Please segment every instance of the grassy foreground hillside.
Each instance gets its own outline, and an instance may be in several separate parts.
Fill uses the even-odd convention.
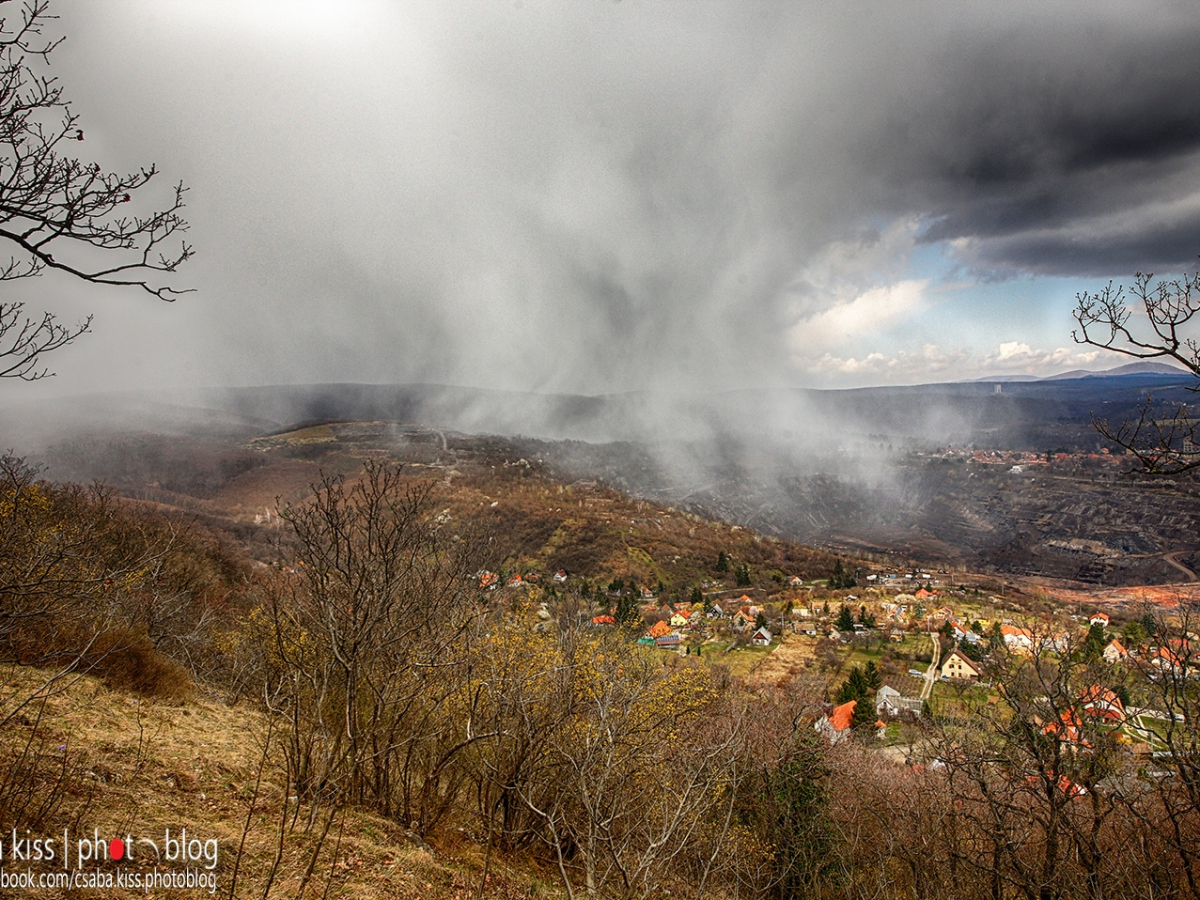
[[[97,677],[77,676],[61,680],[35,708],[41,724],[33,744],[31,710],[0,731],[0,753],[11,768],[4,774],[7,788],[18,774],[12,761],[42,756],[47,775],[31,805],[55,792],[61,794],[53,820],[39,823],[33,832],[56,836],[64,827],[102,835],[157,838],[167,832],[218,842],[217,864],[210,871],[207,858],[198,867],[217,874],[217,896],[261,896],[273,866],[277,869],[272,896],[298,896],[318,840],[318,831],[302,828],[289,832],[280,855],[279,824],[285,793],[276,767],[263,764],[262,750],[269,731],[267,718],[250,704],[230,705],[209,699],[175,704],[107,688]],[[308,885],[309,896],[321,896],[328,883],[331,896],[438,899],[476,896],[482,871],[482,851],[453,830],[442,836],[438,850],[397,823],[363,810],[346,810],[337,848],[327,842],[317,868],[321,883]],[[531,857],[490,862],[485,896],[508,898],[555,898],[562,895]],[[40,689],[52,672],[32,670],[13,673],[6,683],[6,697]],[[92,892],[72,890],[68,896],[143,897],[146,891],[113,887]],[[207,895],[206,889],[154,890],[150,896],[175,897]],[[154,867],[149,856],[128,869],[145,873]],[[14,867],[6,835],[5,854],[10,872]],[[92,868],[116,871],[111,861]],[[52,890],[34,895],[65,896]]]

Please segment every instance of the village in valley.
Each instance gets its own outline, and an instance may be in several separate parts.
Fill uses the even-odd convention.
[[[995,673],[1010,674],[1022,664],[1071,657],[1095,669],[1095,679],[1057,719],[1036,722],[1046,733],[1079,736],[1078,715],[1113,733],[1128,753],[1149,757],[1162,748],[1165,714],[1145,694],[1146,679],[1193,677],[1191,645],[1197,638],[1185,629],[1182,637],[1155,637],[1164,610],[1150,604],[1116,604],[1118,619],[1078,601],[980,575],[912,567],[898,569],[836,562],[832,577],[807,579],[800,574],[772,573],[757,587],[749,566],[719,552],[712,575],[692,589],[686,602],[620,577],[598,587],[561,569],[550,575],[546,591],[541,574],[477,573],[482,590],[532,596],[533,630],[544,633],[563,628],[621,630],[647,651],[721,666],[753,683],[805,681],[809,686],[824,684],[825,700],[811,727],[832,745],[853,738],[915,765],[914,744],[930,720],[980,712],[993,717],[1006,689]]]

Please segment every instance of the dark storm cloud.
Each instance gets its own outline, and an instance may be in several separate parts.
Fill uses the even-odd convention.
[[[1188,265],[1200,247],[1200,210],[1196,204],[1200,159],[1200,37],[1194,15],[1174,20],[1167,16],[1150,28],[1120,21],[1061,23],[1047,33],[1012,31],[976,37],[942,56],[939,67],[954,87],[928,131],[917,137],[908,123],[891,125],[904,130],[915,152],[895,174],[911,178],[919,194],[903,193],[906,203],[921,205],[934,221],[922,237],[927,243],[964,238],[973,242],[962,258],[976,268],[1060,274],[1124,274],[1132,267]],[[1168,208],[1191,199],[1191,209]]]
[[[196,259],[183,274],[192,286],[187,340],[132,322],[127,336],[164,362],[189,353],[211,382],[436,381],[522,389],[600,392],[645,387],[740,386],[790,383],[788,329],[851,292],[903,277],[903,240],[891,251],[895,222],[922,222],[921,241],[944,242],[966,268],[989,279],[1025,273],[1127,275],[1132,268],[1185,266],[1200,248],[1200,7],[1190,3],[818,4],[585,2],[344,4],[335,3],[63,2],[56,7],[69,40],[54,62],[88,127],[90,153],[124,167],[151,160],[189,183]]]

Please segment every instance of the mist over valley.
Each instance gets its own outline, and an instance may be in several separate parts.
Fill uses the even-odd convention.
[[[696,394],[544,395],[433,385],[298,385],[208,391],[168,405],[147,394],[90,398],[5,412],[5,432],[56,480],[104,481],[134,495],[157,496],[149,486],[206,499],[224,491],[224,475],[245,464],[232,461],[272,445],[270,435],[325,427],[324,435],[288,449],[318,464],[324,454],[371,450],[404,456],[413,426],[463,446],[496,440],[511,459],[532,459],[563,482],[600,482],[624,492],[774,536],[840,551],[1025,576],[1036,575],[1112,585],[1195,581],[1200,513],[1194,480],[1162,481],[1133,475],[1134,463],[1095,432],[1092,417],[1128,418],[1149,391],[1163,405],[1187,401],[1190,383],[1184,373],[1122,371],[1042,380],[972,382],[833,391],[777,390]]]

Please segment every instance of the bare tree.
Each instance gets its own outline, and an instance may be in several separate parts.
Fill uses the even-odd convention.
[[[433,482],[407,478],[399,467],[369,460],[356,476],[323,476],[310,500],[281,510],[296,537],[295,571],[269,601],[271,653],[277,670],[267,692],[270,706],[289,722],[282,736],[292,779],[303,799],[335,806],[360,803],[425,831],[449,810],[466,776],[450,762],[473,742],[460,738],[451,702],[461,684],[461,669],[467,657],[466,633],[478,605],[471,603],[467,587],[474,545],[467,539],[454,540],[441,533],[429,510]]]
[[[1153,282],[1153,273],[1137,273],[1128,294],[1124,285],[1114,286],[1111,281],[1100,293],[1077,293],[1073,315],[1080,327],[1072,333],[1073,340],[1139,359],[1170,359],[1180,364],[1200,379],[1200,342],[1188,333],[1200,308],[1200,272],[1174,280]],[[1095,428],[1106,438],[1134,454],[1146,473],[1174,475],[1200,466],[1200,448],[1196,448],[1198,422],[1183,403],[1173,409],[1157,404],[1149,394],[1134,416],[1116,424],[1094,417]],[[1190,390],[1200,391],[1199,380]],[[1139,322],[1144,312],[1146,324]]]
[[[0,258],[0,281],[11,281],[57,270],[94,284],[137,287],[160,299],[170,301],[183,291],[171,287],[165,278],[193,254],[188,243],[172,241],[188,227],[182,215],[184,186],[179,182],[166,209],[140,212],[133,206],[135,195],[158,174],[154,165],[123,174],[104,171],[99,164],[78,160],[67,148],[85,140],[84,132],[57,79],[46,72],[51,52],[64,40],[43,35],[49,19],[48,0],[26,0],[17,16],[0,17],[0,235],[11,255],[7,261]],[[60,325],[53,313],[28,316],[21,301],[0,302],[0,376],[36,380],[50,374],[41,364],[42,356],[70,343],[90,329],[91,317],[73,326]]]
[[[1200,658],[1194,636],[1200,617],[1200,604],[1183,601],[1172,616],[1155,615],[1155,631],[1143,651],[1132,662],[1147,688],[1147,708],[1142,711],[1141,721],[1154,723],[1147,735],[1158,749],[1154,759],[1153,776],[1144,779],[1141,792],[1126,792],[1129,808],[1160,840],[1166,853],[1175,859],[1174,867],[1162,859],[1182,897],[1200,898],[1200,688]]]

